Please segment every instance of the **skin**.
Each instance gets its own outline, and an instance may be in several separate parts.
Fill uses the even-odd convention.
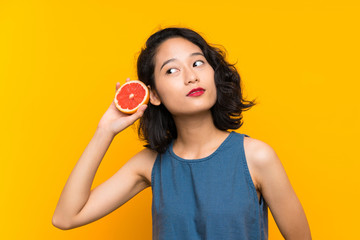
[[[216,103],[216,90],[214,78],[214,71],[203,55],[199,47],[186,40],[179,38],[174,38],[166,41],[162,44],[157,53],[155,59],[155,70],[154,70],[156,90],[152,90],[150,96],[150,101],[155,105],[163,103],[173,116],[177,129],[178,137],[174,143],[173,149],[176,154],[186,159],[195,159],[208,156],[225,140],[229,133],[227,132],[218,130],[213,123],[210,108]],[[196,97],[190,97],[186,95],[193,89],[200,87],[205,89],[204,95]],[[175,59],[170,62],[163,66],[164,62],[170,59]]]
[[[214,79],[214,71],[202,54],[201,50],[197,46],[182,38],[171,38],[161,44],[155,57],[155,68],[154,72],[156,89],[150,89],[150,102],[155,105],[164,104],[173,116],[177,127],[178,137],[174,143],[173,149],[175,154],[185,159],[194,159],[206,157],[215,151],[226,138],[230,132],[218,130],[213,123],[210,110],[216,100],[216,89]],[[146,106],[140,107],[138,111],[132,115],[125,115],[118,111],[113,102],[100,121],[94,136],[75,166],[62,192],[52,220],[53,225],[61,229],[72,229],[89,223],[101,218],[121,206],[142,190],[151,186],[151,172],[157,153],[149,149],[142,150],[133,157],[108,180],[91,190],[91,186],[97,170],[107,150],[115,136],[143,115]],[[267,203],[280,231],[285,239],[311,239],[310,229],[302,206],[291,185],[281,162],[273,149],[267,144],[257,139],[246,137],[244,141],[245,154],[251,176],[259,198],[261,193]],[[203,95],[196,97],[188,97],[187,94],[191,89],[201,87],[206,90]],[[121,86],[117,82],[116,89]]]

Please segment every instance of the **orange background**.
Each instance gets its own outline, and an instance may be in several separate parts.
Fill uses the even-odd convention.
[[[111,0],[99,1],[12,1],[2,0],[0,4],[0,69],[1,145],[0,189],[1,224],[0,239],[151,239],[151,189],[149,188],[109,215],[93,223],[73,230],[63,231],[52,226],[51,219],[62,189],[73,167],[92,137],[98,122],[113,99],[116,81],[123,83],[127,77],[136,78],[136,57],[148,36],[160,28],[174,25],[193,28],[201,33],[211,43],[221,44],[227,49],[229,62],[235,62],[243,81],[245,94],[249,99],[258,98],[259,104],[244,114],[244,126],[237,131],[266,142],[275,149],[306,212],[314,239],[354,239],[357,234],[359,210],[357,206],[359,179],[359,81],[359,8],[354,1],[257,1],[251,4],[238,1],[209,2],[193,1],[150,1],[126,3]],[[93,187],[105,181],[142,147],[134,128],[129,128],[115,138],[98,171]],[[283,239],[270,215],[269,220],[269,239]]]

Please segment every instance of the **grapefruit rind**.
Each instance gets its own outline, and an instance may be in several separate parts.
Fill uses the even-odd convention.
[[[145,84],[142,82],[138,80],[131,80],[122,85],[116,92],[114,99],[114,102],[117,109],[122,112],[127,114],[131,114],[135,113],[140,106],[148,103],[149,101],[149,91]],[[141,85],[145,91],[145,95],[143,98],[142,102],[140,103],[135,107],[130,109],[121,107],[118,101],[117,97],[119,93],[123,88],[124,87],[132,83],[137,83]]]

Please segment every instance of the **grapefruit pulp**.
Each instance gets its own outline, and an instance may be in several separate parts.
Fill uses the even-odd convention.
[[[114,100],[114,102],[117,108],[122,112],[127,114],[131,114],[135,113],[140,106],[144,104],[147,104],[149,100],[149,91],[145,84],[138,80],[131,80],[122,85],[116,92]]]

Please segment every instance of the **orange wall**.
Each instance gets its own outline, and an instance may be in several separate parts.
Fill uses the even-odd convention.
[[[70,231],[62,231],[52,226],[51,218],[61,191],[72,169],[93,135],[98,122],[113,99],[116,81],[125,82],[126,77],[136,78],[136,55],[149,35],[159,28],[174,25],[190,27],[202,33],[209,42],[221,44],[226,48],[231,62],[236,62],[244,84],[246,95],[251,99],[257,97],[260,103],[244,115],[245,124],[239,131],[266,142],[275,149],[306,212],[314,239],[354,239],[357,233],[359,209],[356,205],[360,181],[358,175],[359,165],[359,65],[358,6],[349,1],[300,1],[294,4],[287,1],[260,1],[244,4],[239,1],[225,1],[220,5],[198,1],[159,1],[155,5],[153,1],[126,3],[112,0],[100,1],[6,1],[0,1],[0,52],[1,160],[0,175],[1,239],[151,239],[151,190],[147,189],[116,211],[96,222]],[[100,167],[93,186],[97,185],[109,178],[133,155],[143,147],[132,127],[115,138]],[[270,216],[270,239],[283,239]]]

